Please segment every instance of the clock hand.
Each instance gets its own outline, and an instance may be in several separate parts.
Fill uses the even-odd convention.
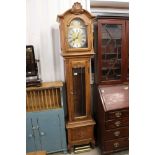
[[[72,39],[72,41],[76,41],[74,40],[78,39],[79,33],[79,31],[75,38]]]
[[[79,33],[78,31],[78,35],[77,33],[76,39],[78,39]]]

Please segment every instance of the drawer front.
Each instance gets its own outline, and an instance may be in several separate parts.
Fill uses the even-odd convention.
[[[70,133],[71,141],[76,141],[83,140],[92,139],[93,137],[93,126],[86,126],[88,127],[84,126],[86,127],[79,127],[72,129],[70,129]]]
[[[106,113],[106,120],[110,120],[118,118],[122,118],[130,116],[129,115],[129,111],[127,108],[126,110],[122,110],[112,111]]]
[[[120,139],[112,140],[104,142],[104,152],[108,151],[112,151],[119,150],[126,148],[129,146],[129,142],[128,138],[122,138]]]
[[[106,130],[104,133],[104,140],[110,140],[118,138],[127,137],[129,136],[129,128],[127,127],[123,127],[125,128],[120,128],[112,130]]]
[[[122,127],[128,126],[129,125],[129,121],[128,117],[124,117],[126,118],[112,120],[106,121],[105,124],[106,129],[112,129]]]

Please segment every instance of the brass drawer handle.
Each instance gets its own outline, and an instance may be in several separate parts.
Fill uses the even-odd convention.
[[[117,142],[112,145],[116,148],[120,147],[119,146],[119,143]]]
[[[115,115],[117,117],[121,117],[122,113],[120,112],[116,112]]]
[[[121,121],[116,121],[115,124],[115,126],[119,127],[121,123]]]
[[[120,136],[120,131],[116,131],[113,133],[115,137],[116,135],[117,137]]]

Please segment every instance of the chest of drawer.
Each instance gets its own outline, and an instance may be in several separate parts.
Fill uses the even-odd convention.
[[[128,117],[124,117],[126,118],[118,119],[110,120],[105,122],[105,126],[106,130],[117,128],[122,127],[128,126],[129,125],[129,121]]]
[[[103,147],[104,152],[108,152],[112,151],[121,150],[127,148],[128,148],[129,144],[129,142],[128,138],[120,138],[122,139],[118,139],[106,141],[104,143],[104,149]]]
[[[109,140],[120,138],[124,137],[128,137],[129,133],[129,128],[127,127],[122,127],[124,128],[120,128],[111,130],[105,130],[104,133],[104,141]]]
[[[128,117],[129,115],[129,110],[128,109],[124,109],[122,110],[110,111],[106,112],[105,118],[107,120],[105,121],[110,120],[120,118]]]

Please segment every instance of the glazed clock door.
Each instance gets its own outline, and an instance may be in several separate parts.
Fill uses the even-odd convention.
[[[89,106],[90,108],[90,97],[89,99],[90,91],[90,85],[89,64],[89,60],[81,60],[75,59],[77,60],[71,60],[70,65],[71,73],[70,71],[71,81],[70,89],[71,91],[71,98],[72,116],[72,120],[79,120],[84,119],[89,117],[90,111]]]
[[[103,20],[99,20],[98,25],[98,45],[99,55],[98,53],[99,61],[99,82],[100,80],[103,84],[108,83],[119,83],[124,80],[125,66],[125,41],[125,21],[121,20],[110,20],[107,19]]]

